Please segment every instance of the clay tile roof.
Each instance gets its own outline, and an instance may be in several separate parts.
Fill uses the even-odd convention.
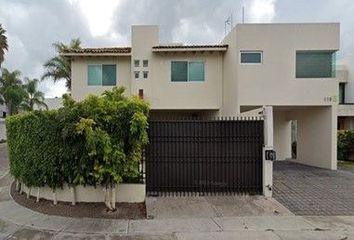
[[[209,48],[228,48],[228,45],[223,45],[217,44],[219,45],[163,45],[153,46],[153,49],[192,49]]]
[[[78,54],[127,54],[131,53],[131,47],[111,47],[107,48],[90,48],[72,49],[67,49],[62,52],[63,55]]]

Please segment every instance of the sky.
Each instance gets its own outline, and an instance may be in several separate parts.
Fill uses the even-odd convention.
[[[341,22],[341,48],[337,58],[354,54],[354,0],[0,0],[0,22],[7,31],[9,49],[5,56],[5,61],[2,66],[12,71],[16,69],[21,71],[23,77],[40,78],[44,71],[43,64],[56,53],[51,44],[58,41],[67,43],[74,38],[80,38],[84,47],[130,46],[130,26],[136,24],[155,24],[160,25],[160,43],[172,42],[189,44],[208,43],[219,43],[225,35],[225,21],[232,15],[234,25],[242,21],[242,6],[245,6],[245,23],[320,22]],[[59,97],[66,92],[64,80],[54,84],[51,80],[41,82],[40,87],[47,97]]]

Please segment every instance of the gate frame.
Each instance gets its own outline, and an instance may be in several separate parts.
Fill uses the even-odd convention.
[[[273,145],[274,140],[273,131],[273,107],[271,106],[263,106],[263,110],[262,112],[264,119],[264,136],[263,157],[263,195],[266,197],[272,197],[273,181],[273,161],[271,160],[266,160],[266,158],[265,154],[266,150],[273,150],[274,148],[274,143]]]

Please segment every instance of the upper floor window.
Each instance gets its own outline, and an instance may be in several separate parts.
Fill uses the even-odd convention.
[[[335,77],[335,52],[331,51],[296,51],[296,78],[330,78]]]
[[[261,64],[263,60],[263,52],[261,51],[240,51],[240,63],[243,64]]]
[[[204,62],[200,61],[172,61],[171,64],[171,81],[176,82],[198,81],[204,81],[205,79],[205,75]]]
[[[148,60],[143,60],[143,67],[148,67]]]
[[[88,65],[88,85],[91,86],[115,86],[116,84],[116,65],[114,64],[92,64]]]
[[[139,67],[140,65],[140,60],[136,60],[138,59],[134,60],[134,67]]]

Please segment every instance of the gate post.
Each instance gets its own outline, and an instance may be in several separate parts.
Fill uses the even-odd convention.
[[[275,160],[275,153],[273,150],[273,110],[272,106],[263,106],[264,126],[264,135],[263,158],[263,195],[267,197],[272,197],[273,179],[273,162],[271,161]]]

